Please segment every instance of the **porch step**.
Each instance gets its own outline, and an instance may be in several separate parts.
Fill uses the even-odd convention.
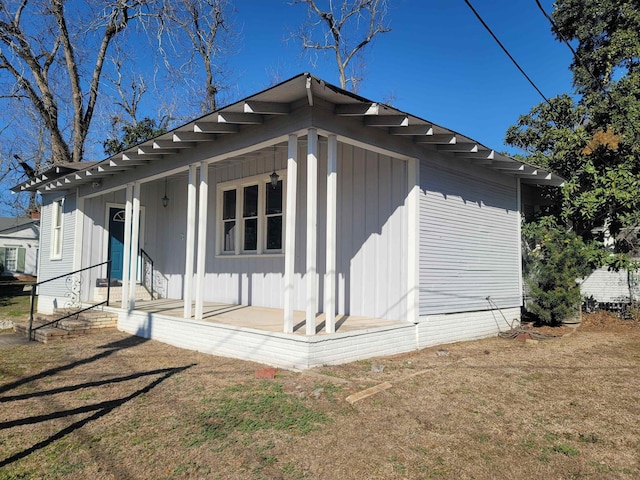
[[[35,340],[42,343],[46,343],[57,340],[73,338],[83,335],[100,332],[116,328],[117,324],[117,314],[109,312],[94,310],[90,310],[81,313],[77,316],[70,317],[59,321],[56,327],[52,325],[35,330],[34,334]],[[65,310],[61,310],[52,315],[41,315],[34,319],[33,326],[35,328],[57,319],[70,313]],[[29,333],[29,323],[14,324],[14,331],[22,334],[28,337]]]
[[[157,292],[154,292],[153,298],[143,285],[137,284],[135,291],[136,300],[145,301],[152,300],[160,298]],[[93,297],[93,301],[98,303],[106,301],[107,293],[107,287],[95,287]],[[110,301],[119,302],[122,300],[122,286],[112,286],[109,293]]]

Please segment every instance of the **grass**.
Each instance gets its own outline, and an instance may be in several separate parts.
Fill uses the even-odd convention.
[[[637,453],[640,443],[640,329],[636,323],[593,317],[571,335],[535,344],[497,338],[448,345],[449,356],[438,356],[435,349],[320,369],[327,380],[281,369],[274,380],[256,380],[255,373],[263,365],[200,354],[114,332],[89,336],[55,344],[6,347],[0,350],[0,480],[125,478],[130,479],[309,479],[588,478],[631,479],[640,477]],[[393,387],[352,405],[344,401],[348,395],[385,381]],[[372,371],[371,364],[384,365],[384,371]]]
[[[30,291],[22,291],[27,282],[6,281],[4,280],[0,282],[0,321],[5,320],[18,321],[27,319],[30,311]]]

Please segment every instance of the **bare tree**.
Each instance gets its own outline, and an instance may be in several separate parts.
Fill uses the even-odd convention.
[[[74,5],[76,11],[68,12],[65,0],[22,0],[18,1],[0,0],[0,48],[0,75],[8,77],[13,84],[9,96],[27,98],[35,109],[48,134],[53,163],[76,162],[82,161],[85,143],[96,107],[100,89],[101,77],[108,50],[113,41],[142,10],[145,0],[116,0],[103,4],[102,10],[92,20],[90,25],[83,24],[81,18],[94,7],[90,4]],[[91,58],[83,51],[84,39],[89,36],[97,42]],[[35,24],[34,18],[42,19],[40,24]],[[63,106],[67,104],[71,106],[68,113]]]
[[[24,101],[16,100],[17,108],[13,109],[20,112],[20,116],[16,116],[10,127],[15,130],[28,130],[31,134],[17,137],[11,137],[0,143],[0,158],[2,162],[0,170],[0,182],[7,181],[11,186],[34,177],[47,162],[47,155],[50,150],[48,146],[48,133],[33,106]],[[40,209],[35,191],[28,194],[4,195],[0,206],[17,216],[22,216]]]
[[[329,0],[327,6],[323,9],[318,4],[323,0],[295,0],[293,4],[306,4],[308,9],[308,20],[301,28],[297,36],[301,40],[303,49],[308,52],[313,51],[333,51],[339,74],[341,88],[346,89],[349,85],[351,90],[355,92],[362,77],[364,67],[363,50],[377,35],[389,32],[391,29],[386,21],[387,9],[387,0],[341,0],[337,1]],[[361,63],[355,67],[352,63],[357,57]]]
[[[198,77],[204,76],[204,86],[196,81],[195,90],[200,101],[200,109],[203,114],[217,109],[219,95],[225,87],[229,71],[225,63],[238,39],[237,33],[232,22],[233,16],[233,6],[229,0],[165,0],[162,9],[162,29],[159,29],[158,35],[166,35],[170,37],[170,41],[180,58],[180,62],[167,62],[168,67],[182,71],[177,77],[183,79],[193,73]]]

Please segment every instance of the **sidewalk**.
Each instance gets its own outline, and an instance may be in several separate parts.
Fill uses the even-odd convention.
[[[19,345],[25,345],[30,343],[28,339],[23,335],[16,333],[0,333],[0,348],[5,347]]]

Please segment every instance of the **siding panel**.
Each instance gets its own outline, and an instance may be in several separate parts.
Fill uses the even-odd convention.
[[[75,194],[67,194],[63,196],[59,194],[43,195],[43,208],[40,233],[41,237],[40,262],[38,277],[39,282],[73,271],[75,216],[75,208],[76,202]],[[62,255],[60,259],[51,260],[51,220],[52,202],[64,196],[62,212]],[[55,306],[62,307],[73,299],[72,285],[63,278],[41,285],[38,289],[38,294],[43,296],[54,297],[58,299]]]
[[[469,167],[465,170],[445,166],[443,162],[423,162],[421,164],[420,231],[420,315],[485,310],[492,307],[506,308],[519,306],[521,301],[519,289],[518,268],[519,257],[517,221],[516,180],[506,177],[493,177]],[[487,296],[494,304],[490,305]]]

